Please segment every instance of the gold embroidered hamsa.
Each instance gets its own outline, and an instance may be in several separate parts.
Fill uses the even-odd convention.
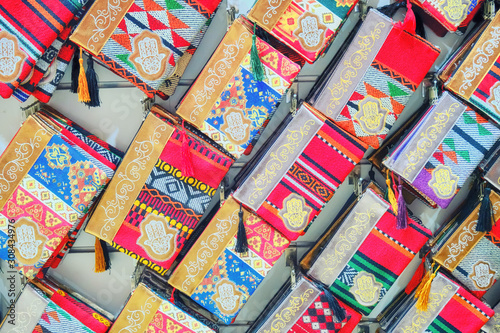
[[[318,16],[310,12],[306,12],[298,19],[298,27],[293,33],[299,40],[302,47],[307,51],[314,52],[318,50],[322,47],[324,40],[325,32],[327,31],[327,27],[321,23]]]
[[[453,174],[450,167],[440,164],[432,171],[432,177],[428,184],[434,192],[436,196],[442,199],[449,199],[453,197],[457,190],[459,177]]]
[[[451,21],[460,22],[463,20],[465,12],[467,5],[462,3],[462,0],[448,0],[448,1],[444,3],[448,4],[442,9],[448,14],[448,16]]]
[[[212,300],[216,303],[217,308],[225,315],[231,315],[237,312],[239,308],[240,301],[242,294],[237,288],[234,282],[230,281],[226,279],[221,279],[215,287],[216,293],[212,296]]]
[[[384,129],[387,115],[389,114],[389,110],[383,107],[382,106],[379,99],[377,99],[371,96],[366,96],[363,100],[359,102],[358,107],[359,111],[354,115],[354,119],[358,121],[363,131],[371,135],[375,135],[380,133]]]
[[[164,75],[168,64],[168,58],[172,52],[167,48],[163,46],[161,39],[158,35],[148,30],[144,30],[134,38],[133,45],[134,43],[133,52],[128,58],[134,65],[136,69],[143,78],[147,80],[152,81],[159,79]]]
[[[137,242],[147,253],[152,259],[162,262],[171,258],[177,247],[177,229],[170,227],[165,218],[151,213],[141,222],[140,226],[141,234]]]
[[[284,222],[285,227],[289,230],[295,232],[301,231],[307,226],[312,209],[306,205],[304,198],[296,193],[292,193],[284,199],[283,204],[283,208],[280,210],[279,215]]]
[[[5,31],[0,31],[0,82],[11,82],[18,78],[21,72],[23,62],[26,58],[26,54],[20,49],[17,37],[10,34]]]
[[[487,100],[487,101],[494,109],[497,114],[500,114],[500,81],[494,84],[490,89],[490,96]]]
[[[473,265],[473,272],[468,276],[473,282],[476,287],[481,290],[485,290],[491,287],[495,281],[494,277],[497,271],[492,270],[489,263],[485,261],[480,260]]]
[[[353,295],[358,303],[364,306],[371,306],[377,303],[381,292],[382,284],[377,282],[373,274],[362,271],[355,276],[354,281],[354,285],[350,289],[351,294]]]
[[[241,145],[245,143],[249,140],[251,124],[251,120],[246,118],[241,110],[234,108],[228,108],[223,116],[224,120],[224,124],[221,126],[221,130],[226,134],[228,139],[233,143],[237,145]]]
[[[18,221],[14,223],[15,232],[14,237],[14,247],[16,258],[18,261],[24,265],[31,266],[38,262],[42,255],[45,243],[47,242],[47,237],[40,233],[38,224],[22,216]]]

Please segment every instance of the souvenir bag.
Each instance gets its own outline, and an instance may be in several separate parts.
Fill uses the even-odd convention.
[[[26,285],[17,299],[15,305],[15,312],[8,312],[0,328],[0,333],[9,333],[13,332],[22,333],[48,332],[103,333],[107,332],[111,326],[112,322],[104,315],[85,303],[72,296],[65,291],[55,286],[49,282],[34,280]]]
[[[410,28],[412,12],[410,8],[403,24],[394,21],[377,10],[370,10],[366,18],[345,52],[331,72],[325,73],[308,99],[310,104],[345,130],[377,150],[402,112],[411,96],[424,78],[441,51],[428,42],[415,34],[415,27]],[[412,65],[411,59],[418,59],[418,66]]]
[[[491,333],[500,333],[500,303],[493,308],[493,310],[495,313],[486,324],[482,327],[480,332]]]
[[[441,32],[441,30],[445,29],[445,31],[461,33],[464,30],[466,30],[468,25],[482,6],[483,6],[484,0],[472,1],[458,1],[454,0],[448,1],[416,0],[411,0],[412,4],[419,8],[421,12],[425,13],[426,23],[440,38],[446,34]]]
[[[433,200],[440,208],[446,208],[483,158],[500,136],[500,130],[487,120],[445,91],[435,105],[432,105],[420,121],[402,141],[384,162],[386,167],[402,177],[418,190]]]
[[[287,45],[292,48],[310,63],[313,63],[325,50],[331,42],[358,1],[357,0],[339,1],[317,0],[310,1],[302,0],[284,0],[273,2],[266,0],[257,0],[247,17],[253,21]]]
[[[431,282],[427,305],[426,309],[418,308],[417,301],[412,294],[408,296],[403,304],[392,318],[389,318],[388,323],[384,329],[386,333],[407,332],[414,332],[418,333],[431,332],[476,333],[494,314],[493,310],[456,283],[441,273],[437,273]]]
[[[53,51],[53,43],[65,30],[87,1],[67,0],[62,1],[56,0],[44,0],[35,2],[4,1],[0,9],[0,52],[2,60],[0,75],[0,95],[4,98],[10,97],[14,91],[23,82],[30,79],[31,75],[37,72],[36,65],[55,55]]]
[[[254,160],[260,162],[249,165],[233,197],[268,222],[290,240],[294,240],[304,233],[307,226],[320,212],[323,207],[331,198],[338,187],[361,159],[367,149],[366,145],[350,135],[304,102],[295,115],[289,115],[284,121],[282,125],[269,140]]]
[[[321,333],[325,332],[336,333],[349,333],[354,331],[361,318],[360,314],[343,303],[337,300],[326,290],[304,277],[300,277],[295,284],[288,283],[280,290],[271,303],[262,313],[250,330],[251,332],[266,333],[282,333],[286,332],[295,333]]]
[[[470,49],[459,53],[446,64],[440,76],[444,83],[445,88],[472,104],[499,123],[500,119],[500,82],[497,74],[500,70],[500,66],[498,60],[500,56],[500,29],[498,25],[500,22],[500,15],[498,12],[493,19],[484,29],[479,29],[477,33],[469,40]]]
[[[486,189],[485,195],[489,194],[487,202],[479,203],[465,219],[456,224],[438,244],[433,260],[448,272],[477,297],[480,298],[489,290],[498,279],[500,275],[500,223],[496,223],[500,218],[500,195],[493,191]],[[482,230],[484,223],[481,219],[480,215],[485,213],[479,211],[490,206],[491,213],[488,217],[493,223],[485,229],[492,229],[489,231]]]
[[[96,198],[111,179],[117,166],[103,154],[86,143],[60,124],[50,113],[39,112],[29,116],[0,158],[0,236],[1,248],[0,255],[2,259],[8,260],[11,268],[15,267],[29,278],[33,278],[71,230],[80,226]],[[11,247],[5,246],[11,242],[9,237],[14,238],[15,246]]]
[[[495,186],[498,191],[500,191],[500,141],[497,141],[493,149],[490,150],[489,156],[485,156],[485,160],[480,164],[480,166],[484,172],[484,179],[488,181],[491,185]]]
[[[300,66],[292,61],[269,44],[261,39],[255,36],[255,47],[252,46],[252,33],[249,22],[239,17],[232,25],[222,41],[184,98],[177,110],[177,114],[197,128],[220,145],[236,158],[241,156],[266,122],[300,70]],[[255,56],[256,51],[262,63],[263,76],[259,81],[251,64],[251,58]]]
[[[307,266],[307,275],[328,286],[335,296],[351,307],[365,315],[369,315],[374,308],[389,290],[414,257],[431,236],[431,231],[408,217],[406,229],[397,229],[396,217],[389,203],[385,201],[371,189],[368,189],[343,219],[340,226],[334,223],[335,233],[332,229],[333,236],[323,240],[319,246],[323,249],[307,265],[303,262],[303,266]]]
[[[240,310],[257,288],[290,243],[282,234],[266,222],[241,206],[237,201],[230,196],[224,203],[203,232],[177,267],[169,280],[169,284],[191,297],[196,302],[214,314],[227,324],[232,322]],[[239,228],[245,228],[248,247],[244,253],[237,248]]]
[[[203,333],[210,333],[215,331],[175,305],[161,297],[141,282],[134,291],[108,333],[129,332],[148,332],[155,333],[170,332]]]
[[[106,242],[155,270],[160,274],[165,274],[195,228],[208,206],[220,183],[234,161],[202,138],[187,129],[177,125],[177,120],[157,106],[154,106],[142,125],[117,171],[117,176],[111,181],[109,189],[104,193],[100,205],[96,209],[86,229],[87,232]]]
[[[117,74],[128,80],[151,97],[156,93],[161,97],[166,98],[166,95],[158,91],[167,79],[175,75],[180,76],[176,69],[178,65],[182,68],[181,75],[194,50],[190,48],[192,44],[204,30],[204,26],[214,13],[221,0],[171,0],[167,1],[155,0],[134,1],[130,0],[122,1],[110,11],[108,7],[108,1],[96,0],[83,18],[75,31],[70,38],[75,43],[95,56]],[[191,55],[183,57],[186,52]]]

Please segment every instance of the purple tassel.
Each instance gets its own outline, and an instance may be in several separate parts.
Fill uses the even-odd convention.
[[[399,193],[397,201],[398,205],[397,219],[397,223],[396,228],[399,229],[406,229],[408,225],[408,216],[406,204],[403,196],[402,189],[402,184],[400,176],[398,180],[399,181],[398,190]]]

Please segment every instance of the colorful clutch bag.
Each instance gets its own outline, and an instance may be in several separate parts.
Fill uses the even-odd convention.
[[[305,278],[301,277],[294,286],[285,286],[280,295],[276,297],[274,306],[266,308],[263,313],[265,317],[259,320],[251,331],[261,333],[279,333],[283,332],[298,333],[321,333],[325,332],[334,333],[349,333],[354,331],[361,318],[361,314],[339,301],[339,306],[345,310],[345,319],[339,320],[334,314],[334,312],[329,303],[326,294],[313,283]]]
[[[489,196],[495,224],[493,224],[492,230],[488,232],[480,232],[476,230],[479,216],[480,204],[475,207],[475,208],[466,219],[454,228],[455,229],[444,242],[440,244],[437,253],[433,256],[433,260],[437,262],[443,268],[447,270],[461,283],[471,292],[480,299],[498,279],[500,275],[500,223],[496,223],[500,220],[500,195],[492,191]]]
[[[257,37],[256,45],[266,76],[264,81],[259,82],[254,79],[250,63],[250,52],[252,45],[252,33],[249,26],[249,22],[240,17],[234,22],[222,41],[184,98],[176,113],[220,145],[236,158],[240,157],[249,146],[266,122],[300,70],[300,66],[292,61],[269,44]]]
[[[0,95],[4,98],[9,98],[22,82],[29,80],[33,75],[38,76],[39,72],[36,66],[50,61],[56,54],[54,49],[56,38],[64,32],[68,33],[67,28],[83,7],[87,1],[67,0],[63,1],[57,0],[43,0],[34,2],[4,1],[0,9],[0,56],[2,60],[0,75]]]
[[[0,158],[0,257],[9,262],[11,268],[15,267],[29,278],[33,278],[58,247],[68,233],[80,225],[97,197],[113,176],[116,165],[64,127],[47,112],[39,112],[27,119]]]
[[[335,296],[364,315],[368,315],[390,289],[401,274],[431,236],[431,231],[409,218],[407,229],[396,229],[396,215],[392,212],[391,205],[369,188],[344,219],[333,236],[322,245],[322,249],[308,270],[307,275],[328,286]]]
[[[411,294],[408,298],[404,306],[402,306],[392,323],[384,331],[388,333],[405,332],[414,332],[418,333],[431,332],[476,333],[494,314],[493,310],[479,300],[457,284],[441,273],[437,273],[431,284],[427,310],[417,310],[416,305],[417,301]]]
[[[104,333],[108,331],[111,326],[112,322],[101,313],[62,290],[49,284],[35,280],[35,281],[26,285],[22,291],[15,304],[15,312],[8,312],[0,328],[0,333],[42,333],[49,332]]]
[[[177,267],[169,280],[169,284],[191,297],[196,302],[214,314],[227,324],[232,322],[240,310],[257,288],[290,243],[282,234],[266,222],[242,207],[230,196],[224,203],[203,232]],[[248,241],[248,251],[244,253],[236,253],[235,247],[240,217],[244,224]]]
[[[109,189],[105,192],[88,225],[86,231],[103,240],[154,269],[161,274],[165,274],[191,234],[207,208],[220,183],[234,161],[191,132],[176,125],[176,119],[171,119],[169,115],[157,106],[153,106],[153,111],[149,113],[128,150],[115,178],[111,181]],[[186,164],[192,164],[192,173],[189,174]]]
[[[493,317],[491,317],[489,321],[482,327],[480,332],[491,333],[500,333],[500,303],[493,308],[493,310],[495,313]]]
[[[388,17],[376,10],[370,10],[365,20],[344,54],[331,73],[326,74],[309,99],[310,104],[345,130],[376,149],[380,146],[402,112],[413,93],[424,78],[441,51],[411,31],[404,30],[399,23],[395,23]],[[418,59],[418,66],[410,66],[407,59]]]
[[[430,198],[442,208],[446,208],[459,190],[481,161],[487,152],[500,137],[500,130],[476,112],[462,103],[446,91],[435,105],[431,107],[420,121],[384,162],[384,165],[402,177],[422,193]]]
[[[304,233],[305,229],[331,198],[338,187],[361,159],[367,149],[366,145],[350,135],[308,105],[304,103],[293,116],[289,115],[275,135],[256,158],[261,163],[249,167],[243,179],[234,194],[234,198],[252,210],[282,233],[288,240],[294,240]]]
[[[287,45],[293,49],[309,62],[312,63],[320,56],[331,42],[358,1],[357,0],[339,1],[317,0],[310,1],[302,0],[282,0],[278,1],[258,0],[248,15],[248,18],[253,21]]]
[[[108,333],[131,332],[144,332],[153,333],[172,332],[195,333],[213,333],[215,331],[205,325],[178,307],[159,296],[141,282],[134,291],[120,314]]]
[[[498,12],[492,21],[488,24],[484,30],[480,30],[475,36],[473,41],[476,44],[470,45],[471,49],[464,53],[460,53],[446,65],[451,69],[444,69],[444,74],[439,75],[444,82],[445,88],[469,102],[488,115],[493,118],[496,122],[500,122],[500,82],[497,74],[500,70],[500,66],[498,60],[500,56],[500,32],[498,25],[500,22],[500,15]],[[453,71],[451,75],[448,72]]]
[[[108,9],[108,1],[96,0],[88,11],[75,31],[70,38],[74,42],[94,55],[113,70],[117,74],[128,80],[142,90],[150,97],[157,93],[161,98],[166,96],[158,91],[165,81],[174,76],[180,76],[177,67],[181,70],[181,76],[195,49],[191,47],[205,30],[204,27],[211,18],[219,4],[221,0],[197,0],[141,1],[125,0]],[[168,81],[173,84],[177,85],[178,81]],[[184,57],[186,53],[190,54]]]

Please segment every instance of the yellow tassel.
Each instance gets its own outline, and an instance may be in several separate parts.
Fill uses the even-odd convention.
[[[78,101],[87,103],[90,102],[90,97],[87,80],[84,69],[83,62],[83,55],[81,47],[80,49],[80,57],[79,59],[80,67],[78,79]]]
[[[397,214],[398,210],[398,206],[396,198],[391,186],[391,184],[389,176],[389,170],[387,170],[386,185],[387,183],[388,193],[388,199],[392,207],[394,214]]]
[[[431,276],[432,268],[431,270],[426,272],[426,273],[422,279],[416,290],[414,297],[414,298],[418,298],[424,286],[428,280]]]
[[[99,239],[96,236],[95,243],[95,268],[94,272],[99,273],[101,273],[105,271],[106,265],[105,261],[102,247]]]
[[[422,311],[427,311],[428,307],[430,293],[431,287],[432,282],[435,277],[438,270],[439,270],[440,266],[436,270],[436,271],[432,273],[423,286],[420,291],[416,305],[417,310]]]

